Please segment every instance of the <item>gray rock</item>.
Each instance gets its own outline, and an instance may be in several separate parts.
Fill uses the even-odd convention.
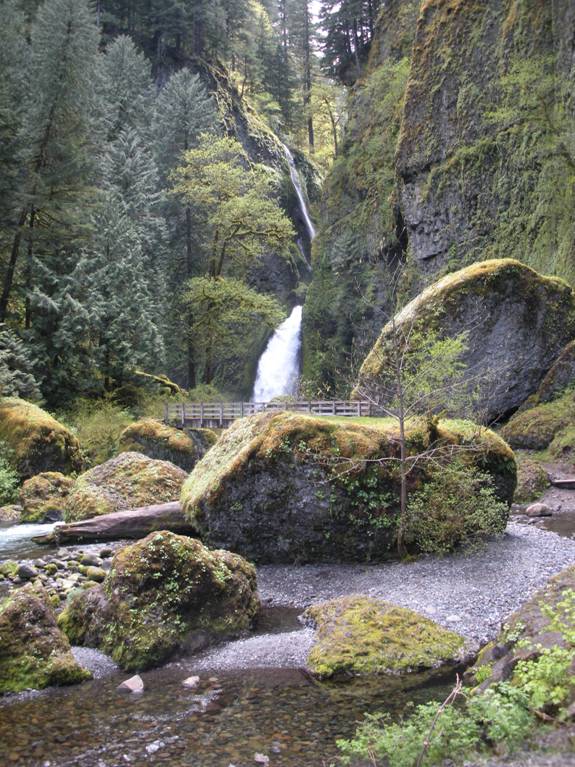
[[[19,565],[17,573],[18,576],[21,580],[26,581],[32,580],[39,575],[38,570],[34,567],[25,563]]]
[[[134,675],[134,676],[122,682],[117,688],[119,691],[131,693],[142,693],[144,690],[144,683],[142,679],[139,675]]]
[[[90,552],[86,552],[82,554],[81,564],[87,566],[101,567],[102,563],[102,559],[98,556]]]
[[[191,676],[184,680],[183,680],[182,684],[184,687],[193,689],[194,688],[198,685],[200,681],[200,677],[198,676]]]
[[[525,508],[525,514],[529,517],[547,517],[552,516],[552,512],[550,508],[544,503],[534,503]]]

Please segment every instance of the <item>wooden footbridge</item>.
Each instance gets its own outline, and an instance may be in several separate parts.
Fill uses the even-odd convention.
[[[321,401],[272,402],[266,403],[242,402],[224,402],[218,403],[212,402],[200,403],[194,402],[166,403],[164,407],[164,422],[181,428],[226,428],[235,420],[260,413],[274,411],[290,411],[299,413],[326,416],[353,417],[368,417],[376,414],[371,403],[364,401]]]

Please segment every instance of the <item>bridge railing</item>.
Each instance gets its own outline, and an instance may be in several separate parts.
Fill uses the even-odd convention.
[[[272,402],[265,403],[243,402],[208,402],[204,403],[192,402],[165,403],[164,418],[166,423],[182,426],[222,426],[227,425],[236,419],[268,411],[290,411],[318,415],[328,415],[344,417],[363,417],[373,415],[371,403],[363,401],[318,400],[316,401]]]

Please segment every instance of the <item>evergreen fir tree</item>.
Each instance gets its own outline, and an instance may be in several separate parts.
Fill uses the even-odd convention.
[[[41,393],[35,374],[31,354],[21,339],[11,330],[5,326],[0,326],[0,396],[17,396],[32,401],[41,401]]]

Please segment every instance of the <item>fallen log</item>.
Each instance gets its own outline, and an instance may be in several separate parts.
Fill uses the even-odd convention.
[[[175,533],[187,535],[195,535],[194,530],[184,516],[179,501],[148,506],[103,515],[73,523],[57,525],[50,535],[33,539],[38,543],[55,543],[59,544],[82,543],[128,539],[138,539],[158,530],[168,530]]]

